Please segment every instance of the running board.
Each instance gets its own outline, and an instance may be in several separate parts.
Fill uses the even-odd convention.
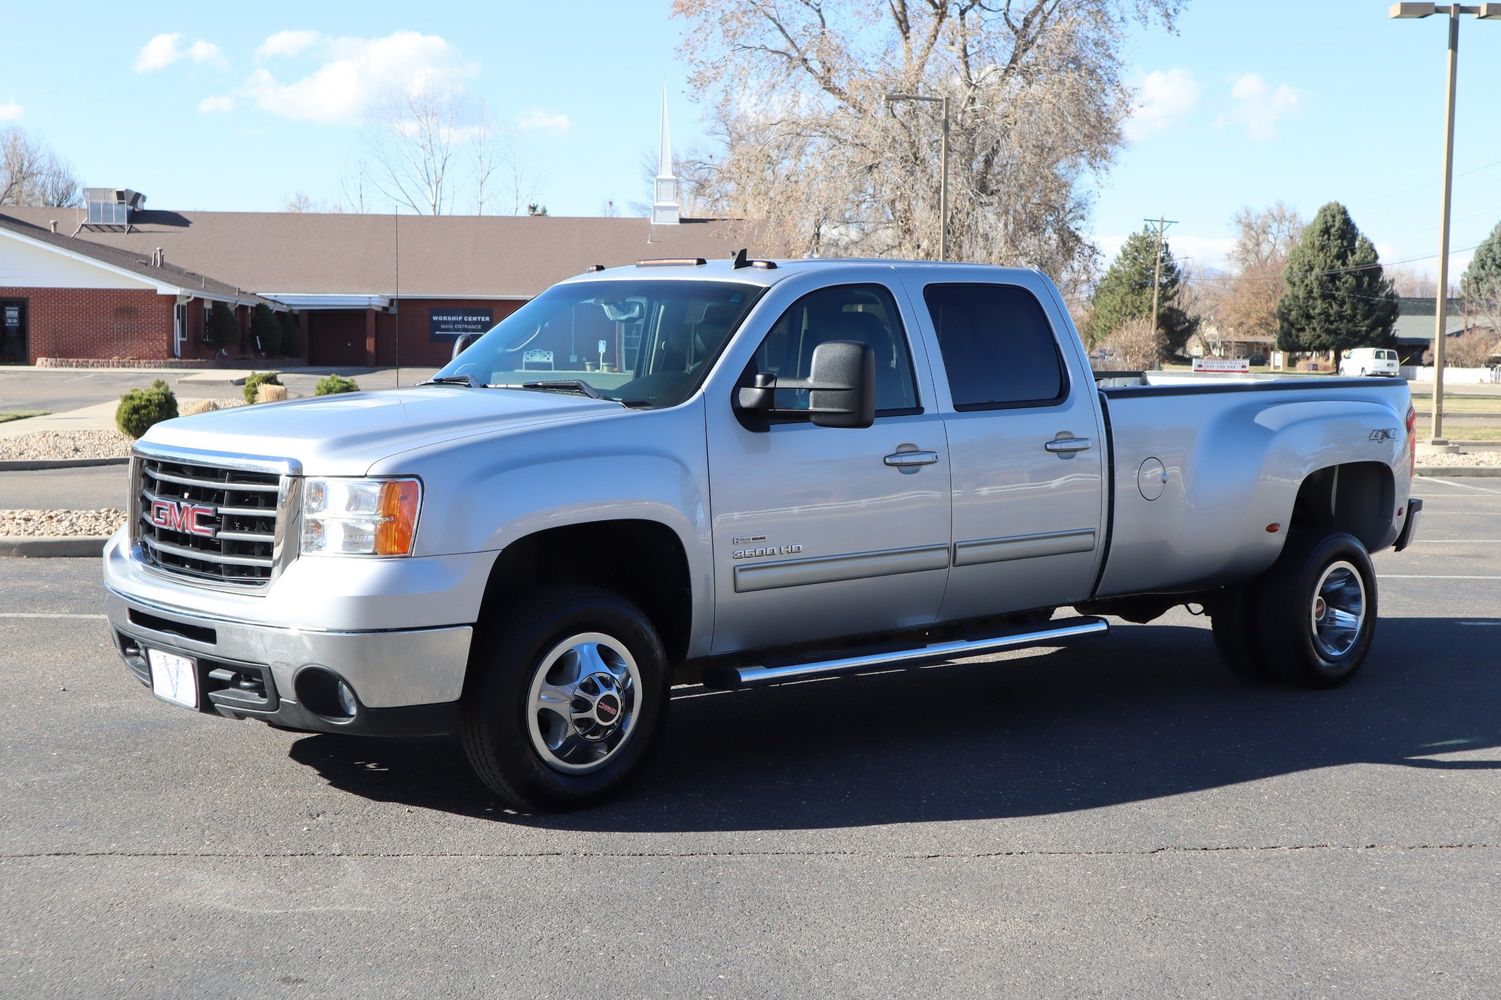
[[[704,683],[707,688],[732,689],[829,676],[879,668],[912,666],[1024,647],[1047,644],[1055,641],[1108,632],[1108,623],[1101,617],[1079,617],[1049,623],[1048,627],[976,640],[947,641],[909,649],[892,650],[836,659],[773,666],[753,665],[714,667],[705,672]]]

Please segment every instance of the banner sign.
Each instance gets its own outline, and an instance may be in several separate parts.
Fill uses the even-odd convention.
[[[1242,358],[1196,357],[1193,362],[1193,372],[1242,373],[1249,373],[1251,369],[1249,359]]]
[[[454,338],[466,334],[483,334],[495,325],[491,309],[480,309],[465,307],[431,307],[429,311],[429,337],[431,341],[437,341]]]

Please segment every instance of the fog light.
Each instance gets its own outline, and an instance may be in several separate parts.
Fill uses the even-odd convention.
[[[336,691],[340,708],[346,716],[352,717],[356,714],[358,706],[353,691],[346,682],[340,680],[337,685]]]

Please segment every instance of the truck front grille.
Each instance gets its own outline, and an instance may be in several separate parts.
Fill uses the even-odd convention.
[[[278,557],[279,519],[282,498],[286,495],[286,478],[278,474],[152,457],[137,457],[138,468],[134,526],[144,560],[158,570],[211,584],[252,590],[269,584]]]

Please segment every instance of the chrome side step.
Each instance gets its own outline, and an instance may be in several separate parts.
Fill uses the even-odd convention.
[[[883,667],[910,666],[984,654],[1009,649],[1046,644],[1055,641],[1108,632],[1108,624],[1103,618],[1090,616],[1067,619],[1048,623],[1048,627],[976,640],[956,640],[907,649],[885,651],[836,659],[772,666],[752,665],[715,667],[704,672],[705,687],[731,689],[835,675]]]

